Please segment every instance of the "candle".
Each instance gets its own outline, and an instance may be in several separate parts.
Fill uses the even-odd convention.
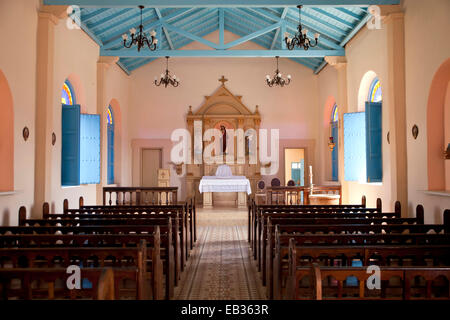
[[[309,169],[310,183],[311,186],[313,184],[313,180],[312,175],[313,177],[312,171],[312,167],[310,164]]]

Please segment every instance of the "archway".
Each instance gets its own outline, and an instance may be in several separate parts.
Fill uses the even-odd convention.
[[[1,162],[0,171],[0,192],[10,191],[14,191],[14,115],[12,94],[7,80],[2,71],[0,69],[0,164]]]
[[[446,187],[446,171],[450,171],[450,165],[447,165],[444,159],[443,152],[447,146],[446,142],[449,143],[450,135],[449,129],[450,125],[450,98],[447,98],[450,79],[450,59],[447,59],[438,69],[435,74],[432,81],[429,93],[427,108],[427,144],[428,166],[428,190],[444,190],[449,187],[449,180]]]

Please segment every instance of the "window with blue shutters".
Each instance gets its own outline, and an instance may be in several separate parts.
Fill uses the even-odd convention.
[[[368,100],[365,105],[366,125],[366,158],[367,178],[367,182],[382,182],[382,94],[380,82],[378,78],[375,78],[369,90]]]
[[[331,127],[331,136],[333,139],[333,143],[335,143],[335,145],[332,151],[332,157],[331,161],[332,167],[332,181],[338,181],[338,126],[339,128],[338,121],[338,109],[337,105],[334,105],[332,113],[330,125]]]
[[[350,113],[344,114],[343,120],[344,120],[344,175],[346,181],[365,181],[366,169],[366,147],[365,112],[359,112],[357,113]]]
[[[62,105],[62,146],[61,169],[61,184],[64,186],[74,186],[80,184],[80,105]]]
[[[100,183],[100,115],[82,114],[80,116],[80,184],[96,184]]]
[[[107,110],[107,183],[110,184],[114,184],[114,124],[114,117],[112,109],[110,105]]]
[[[349,181],[370,182],[368,183],[382,182],[383,175],[382,164],[382,93],[379,79],[375,78],[370,87],[364,112],[344,114],[344,162],[345,180]]]
[[[75,94],[72,86],[68,80],[63,83],[62,98],[62,121],[61,130],[62,134],[61,163],[61,186],[77,186],[81,184],[95,184],[100,183],[100,115],[95,115],[81,114],[81,110],[80,105],[75,105]]]

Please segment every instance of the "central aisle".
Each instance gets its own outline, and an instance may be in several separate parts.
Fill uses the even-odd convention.
[[[240,210],[231,208],[222,208],[220,209],[197,209],[197,226],[198,230],[197,241],[179,285],[175,290],[175,299],[180,300],[234,300],[265,299],[264,289],[261,284],[256,268],[251,256],[247,238],[247,209]]]

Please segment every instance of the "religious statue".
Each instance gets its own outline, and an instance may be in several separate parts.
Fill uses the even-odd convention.
[[[221,125],[220,128],[221,134],[222,132],[221,145],[221,152],[222,154],[226,154],[227,140],[227,134],[226,129],[224,125]]]

